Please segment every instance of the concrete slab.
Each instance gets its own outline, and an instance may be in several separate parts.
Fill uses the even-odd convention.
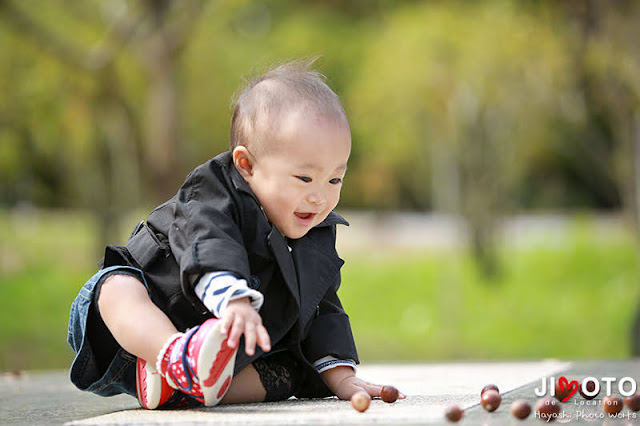
[[[53,372],[25,372],[13,374],[0,374],[0,425],[59,425],[69,421],[111,413],[115,411],[131,409],[140,407],[137,401],[129,396],[123,395],[110,398],[101,398],[89,393],[79,391],[69,382],[67,371],[57,371]]]
[[[71,425],[138,424],[179,424],[308,425],[448,425],[443,416],[444,408],[453,402],[466,410],[460,424],[489,426],[540,425],[542,421],[533,414],[523,422],[510,415],[509,406],[515,399],[525,399],[533,406],[538,398],[535,392],[543,378],[566,376],[570,381],[594,376],[604,387],[599,396],[588,402],[577,394],[561,406],[561,411],[555,423],[583,424],[612,426],[640,424],[640,414],[625,409],[615,418],[602,413],[602,398],[606,392],[606,377],[612,378],[612,392],[620,394],[618,386],[622,378],[629,377],[621,390],[627,393],[640,377],[640,360],[616,361],[586,361],[570,363],[552,360],[535,362],[494,362],[407,364],[366,364],[360,367],[359,375],[374,382],[394,384],[408,395],[407,399],[390,405],[376,399],[365,413],[359,413],[352,409],[349,402],[333,398],[318,400],[292,400],[276,403],[249,404],[180,410],[150,411],[140,409],[135,399],[127,396],[104,398],[78,391],[69,382],[65,371],[0,375],[0,424],[21,425],[67,424]],[[479,391],[487,383],[495,383],[500,387],[503,398],[501,406],[496,412],[488,413],[479,406]]]
[[[443,413],[445,407],[453,402],[467,409],[465,424],[480,424],[473,421],[479,397],[479,391],[487,383],[496,383],[505,395],[539,381],[540,377],[554,375],[571,368],[571,363],[549,360],[539,362],[403,364],[369,364],[360,366],[359,375],[373,382],[394,384],[408,395],[407,399],[390,405],[376,399],[365,413],[359,413],[352,409],[348,401],[340,401],[334,398],[319,400],[292,400],[276,403],[249,404],[169,411],[149,411],[140,409],[135,399],[125,396],[103,398],[78,391],[69,383],[65,372],[27,374],[19,377],[5,376],[0,382],[0,424],[61,424],[67,422],[72,425],[109,424],[199,424],[203,423],[257,425],[390,425],[445,424]],[[501,414],[493,415],[491,425],[508,415],[508,409],[503,409]],[[479,417],[481,423],[487,422]]]

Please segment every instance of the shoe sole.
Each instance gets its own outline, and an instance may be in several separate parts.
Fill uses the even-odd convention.
[[[204,397],[204,406],[210,406],[217,405],[226,393],[232,379],[237,348],[229,348],[227,344],[228,338],[220,332],[220,322],[217,320],[213,326],[214,330],[210,332],[199,351],[198,358],[198,368],[201,390]]]
[[[140,404],[143,408],[152,410],[158,407],[165,402],[169,400],[174,391],[167,385],[163,387],[163,379],[153,366],[149,366],[144,360],[138,358],[136,365],[136,388],[138,400]]]

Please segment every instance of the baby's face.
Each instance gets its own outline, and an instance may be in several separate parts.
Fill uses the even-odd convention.
[[[244,176],[258,199],[271,223],[275,225],[282,234],[289,238],[296,239],[305,235],[309,230],[323,221],[338,203],[351,147],[351,138],[349,130],[320,118],[306,117],[292,113],[268,143],[273,147],[267,152],[263,152],[256,157],[250,175]]]

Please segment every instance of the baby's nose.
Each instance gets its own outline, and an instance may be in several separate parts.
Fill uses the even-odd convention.
[[[309,203],[314,204],[323,204],[326,200],[326,199],[323,193],[319,191],[317,191],[309,194],[307,198]]]

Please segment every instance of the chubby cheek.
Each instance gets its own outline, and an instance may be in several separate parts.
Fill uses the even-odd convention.
[[[283,212],[286,211],[291,211],[295,209],[295,202],[290,192],[283,186],[279,185],[275,185],[269,188],[269,197],[270,203],[274,208]]]
[[[280,188],[278,195],[278,203],[281,209],[286,210],[288,214],[293,214],[298,208],[302,203],[301,201],[302,197],[294,191],[288,190],[287,192],[284,188]]]
[[[320,216],[319,218],[318,216],[317,224],[318,224],[325,220],[328,215],[335,209],[339,201],[339,192],[337,195],[328,199],[324,210]]]
[[[340,197],[340,193],[338,190],[338,192],[334,194],[328,199],[327,206],[329,212],[336,208],[338,204]]]

